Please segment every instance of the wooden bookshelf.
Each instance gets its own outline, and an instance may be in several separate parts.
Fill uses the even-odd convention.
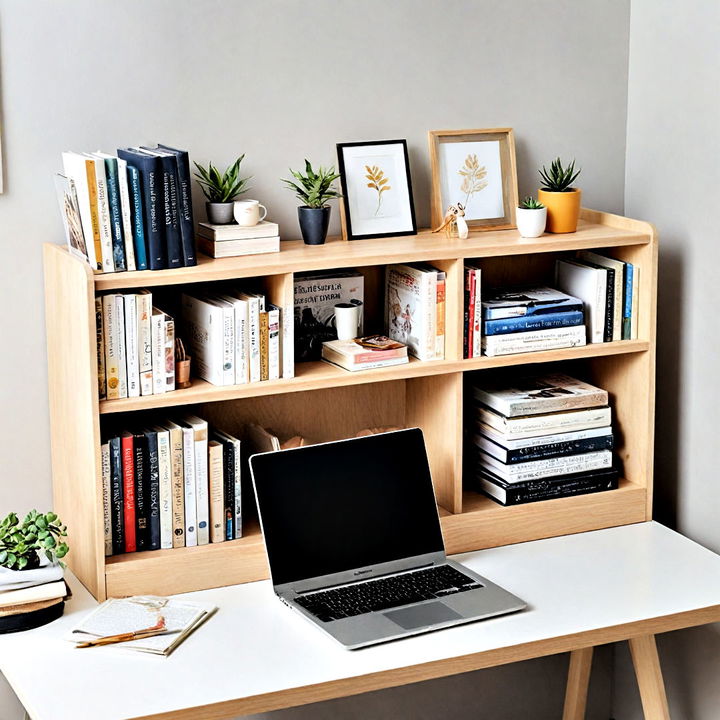
[[[245,494],[245,535],[239,540],[196,547],[104,557],[100,448],[101,426],[151,410],[189,409],[234,434],[250,421],[271,426],[281,434],[299,434],[321,442],[351,436],[363,427],[393,425],[420,426],[425,434],[447,550],[451,553],[650,520],[652,505],[657,239],[651,224],[585,209],[577,233],[524,239],[514,230],[474,233],[465,241],[421,231],[417,236],[348,242],[333,237],[325,246],[306,246],[298,241],[282,242],[281,253],[225,259],[200,258],[198,266],[173,270],[93,275],[89,267],[55,244],[44,248],[54,506],[69,528],[69,565],[96,598],[146,593],[174,593],[267,578],[267,567],[260,528],[249,511],[251,494]],[[145,287],[172,295],[184,285],[251,278],[261,284],[273,302],[291,307],[294,273],[302,271],[353,267],[365,274],[366,316],[376,325],[382,313],[382,275],[386,263],[429,260],[446,272],[446,359],[351,373],[323,362],[297,363],[295,378],[220,388],[194,378],[192,387],[161,395],[100,401],[97,394],[94,301],[97,292]],[[618,442],[616,452],[625,477],[615,491],[505,508],[463,486],[463,404],[467,382],[495,368],[534,365],[562,368],[609,390]],[[463,268],[465,258],[481,262],[484,286],[521,282],[551,283],[554,260],[580,249],[596,249],[640,267],[639,339],[503,357],[462,358]]]

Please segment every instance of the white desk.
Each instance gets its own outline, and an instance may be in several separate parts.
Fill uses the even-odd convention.
[[[95,602],[72,577],[73,597],[63,618],[48,626],[21,634],[0,636],[0,668],[34,720],[112,720],[122,718],[228,718],[373,690],[573,650],[565,717],[582,718],[591,651],[581,649],[634,637],[633,655],[653,657],[653,634],[720,620],[720,557],[656,523],[646,523],[464,554],[456,558],[526,600],[529,610],[353,652],[345,650],[274,598],[269,581],[187,594],[219,605],[220,611],[167,659],[104,648],[77,650],[61,638]],[[650,663],[639,676],[644,701],[659,689]],[[55,670],[43,673],[39,660]]]

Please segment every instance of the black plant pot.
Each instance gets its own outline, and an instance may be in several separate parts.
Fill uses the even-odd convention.
[[[313,208],[306,206],[300,206],[298,210],[299,223],[304,243],[310,245],[320,245],[325,243],[329,225],[331,208],[328,206],[320,208]]]

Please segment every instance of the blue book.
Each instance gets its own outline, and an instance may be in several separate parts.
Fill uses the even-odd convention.
[[[139,171],[133,165],[127,165],[128,183],[131,215],[134,238],[133,236],[136,260],[136,265],[138,270],[146,270],[148,266],[145,240],[141,184]]]
[[[502,319],[484,321],[484,334],[488,336],[553,328],[569,327],[584,324],[584,312],[575,310],[566,312],[524,316]]]
[[[167,258],[165,241],[164,203],[162,193],[162,171],[159,158],[147,154],[131,148],[117,150],[118,156],[134,166],[139,171],[141,183],[142,201],[144,228],[147,250],[147,262],[151,270],[167,269]]]
[[[121,441],[119,436],[108,439],[110,458],[110,501],[112,548],[113,554],[125,553],[124,515],[124,505],[123,474],[121,452]]]
[[[191,177],[188,152],[170,147],[162,144],[158,144],[159,149],[172,154],[176,156],[179,198],[178,206],[179,212],[184,266],[193,266],[197,264],[191,190]]]
[[[108,199],[112,236],[113,258],[115,269],[117,271],[123,271],[127,269],[124,245],[124,239],[122,225],[122,212],[118,181],[118,166],[116,158],[103,157],[107,179]]]
[[[149,544],[148,549],[153,550],[160,549],[160,513],[159,490],[159,470],[158,453],[157,432],[149,429],[143,432],[147,440],[147,462],[146,466],[147,478],[146,488],[149,492],[146,501],[148,505],[148,532]]]
[[[624,262],[624,284],[623,307],[623,315],[621,339],[626,340],[631,338],[632,304],[634,267],[630,262]]]

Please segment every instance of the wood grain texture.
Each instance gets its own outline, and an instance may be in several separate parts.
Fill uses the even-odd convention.
[[[586,708],[589,683],[593,653],[593,646],[571,651],[570,657],[567,683],[563,714],[563,720],[584,720]]]
[[[639,689],[645,720],[670,720],[668,704],[654,635],[648,634],[629,638],[629,645]]]

